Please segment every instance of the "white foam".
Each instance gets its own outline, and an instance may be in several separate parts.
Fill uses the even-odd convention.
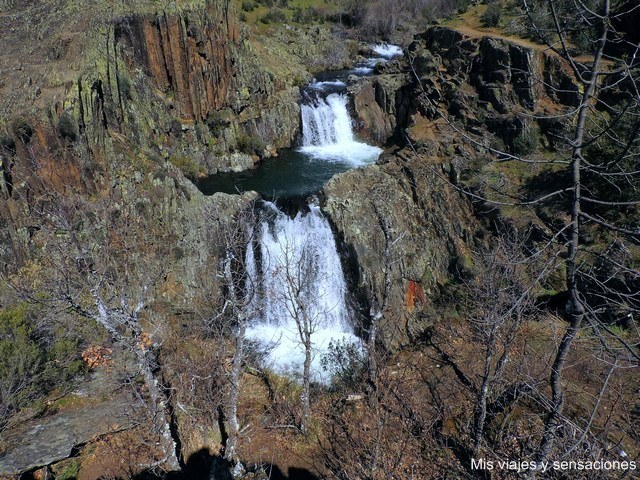
[[[342,81],[323,81],[319,82],[314,82],[309,85],[310,88],[318,90],[324,90],[327,88],[332,88],[330,87],[338,88],[342,88],[346,87],[346,83]]]
[[[354,167],[364,166],[370,164],[376,160],[382,152],[380,148],[363,143],[353,141],[353,142],[320,146],[308,146],[302,147],[298,150],[308,155],[314,159],[348,164]]]
[[[275,214],[273,221],[264,221],[259,227],[260,269],[254,272],[255,277],[253,283],[258,286],[259,293],[254,304],[255,317],[249,323],[246,334],[248,339],[255,340],[268,349],[266,363],[275,371],[282,374],[301,375],[305,354],[299,329],[300,322],[310,324],[312,347],[312,376],[315,381],[328,381],[320,366],[321,356],[327,352],[330,343],[338,341],[359,342],[350,325],[346,297],[346,287],[343,271],[331,229],[328,222],[317,206],[311,204],[309,214],[299,213],[292,219],[280,211],[272,204],[267,205]],[[247,254],[247,265],[254,265],[253,250],[249,248]]]
[[[383,43],[374,45],[370,45],[371,49],[379,55],[385,58],[390,59],[403,54],[402,48],[400,46],[389,44]]]
[[[370,67],[357,67],[349,71],[356,75],[367,75],[373,73],[374,68]]]
[[[373,68],[380,63],[383,64],[388,62],[388,59],[384,58],[368,58],[362,62],[366,67]]]

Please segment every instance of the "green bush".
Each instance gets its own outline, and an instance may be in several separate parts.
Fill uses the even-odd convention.
[[[512,141],[512,153],[516,155],[524,155],[532,153],[537,149],[540,135],[539,130],[536,128],[532,127],[523,131]]]
[[[332,378],[332,385],[335,390],[351,393],[358,392],[362,387],[362,380],[365,378],[367,365],[363,353],[362,348],[355,344],[345,341],[337,341],[336,343],[331,342],[326,354],[321,359],[321,365],[324,371],[330,373]]]
[[[269,10],[269,12],[259,19],[263,24],[275,23],[282,23],[287,21],[287,17],[284,11],[280,8],[274,7]]]
[[[459,14],[463,14],[468,10],[471,5],[471,0],[459,0],[457,3],[457,10]]]
[[[314,7],[308,7],[304,8],[298,7],[294,7],[292,19],[295,22],[305,24],[316,22],[324,20],[324,16],[320,10]]]
[[[195,178],[199,176],[203,172],[203,168],[191,157],[184,155],[180,155],[176,156],[171,156],[168,161],[181,170],[184,175],[190,178]]]
[[[261,139],[243,133],[238,136],[237,141],[237,149],[242,152],[251,155],[256,155],[260,156],[264,153],[265,146]]]
[[[64,337],[63,333],[37,329],[34,315],[23,305],[0,310],[0,431],[4,427],[9,417],[14,413],[44,395],[53,388],[64,388],[66,383],[82,370],[82,362],[79,358],[77,342]]]
[[[209,113],[205,121],[207,125],[213,134],[220,134],[221,131],[230,124],[230,123],[224,111],[220,110],[215,110]]]
[[[497,27],[499,24],[501,16],[501,6],[499,2],[490,4],[480,18],[481,24],[485,27]]]
[[[242,5],[242,10],[245,12],[250,12],[254,10],[257,6],[255,2],[251,0],[243,0]]]

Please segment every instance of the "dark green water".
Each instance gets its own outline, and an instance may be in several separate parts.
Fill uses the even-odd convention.
[[[256,169],[237,173],[231,172],[219,173],[198,182],[197,186],[204,194],[209,195],[218,192],[228,193],[232,194],[252,190],[257,191],[263,198],[271,200],[308,194],[319,191],[323,186],[333,175],[347,171],[359,165],[346,161],[330,161],[314,158],[309,155],[293,150],[283,149],[278,157],[263,160]]]

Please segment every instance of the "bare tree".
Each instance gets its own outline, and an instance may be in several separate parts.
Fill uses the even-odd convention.
[[[158,372],[153,335],[156,327],[151,323],[144,329],[141,318],[146,308],[153,303],[156,288],[164,278],[164,267],[156,260],[168,253],[163,250],[172,244],[161,226],[149,227],[142,211],[149,207],[142,200],[132,201],[125,190],[116,188],[94,202],[73,196],[43,202],[40,229],[37,240],[47,247],[29,264],[6,278],[18,295],[27,301],[68,312],[95,322],[105,329],[113,343],[134,355],[137,373],[144,383],[150,416],[161,439],[161,447],[164,457],[157,463],[171,470],[179,470],[178,449],[171,424],[171,412],[169,400]],[[36,286],[28,265],[37,265],[40,277]]]
[[[484,359],[479,386],[474,389],[476,398],[473,426],[473,455],[477,454],[483,440],[485,432],[489,401],[509,390],[520,391],[509,401],[514,402],[531,387],[525,385],[509,384],[503,377],[505,368],[510,361],[516,337],[524,320],[533,320],[535,313],[533,290],[537,285],[537,279],[528,278],[527,268],[531,263],[524,253],[523,243],[510,240],[503,236],[498,238],[494,247],[478,254],[482,266],[479,274],[472,280],[465,283],[470,295],[471,309],[470,319],[475,333],[484,352]],[[507,410],[508,406],[501,404],[499,408]]]
[[[559,345],[551,370],[551,407],[545,423],[545,429],[537,455],[539,459],[546,459],[551,451],[565,401],[561,375],[574,341],[586,317],[591,322],[601,323],[598,315],[590,306],[586,296],[584,276],[592,276],[582,268],[581,252],[586,250],[581,235],[584,227],[596,226],[631,237],[640,238],[640,232],[636,228],[617,225],[605,216],[607,212],[592,213],[594,204],[612,209],[640,205],[640,200],[614,201],[606,193],[599,198],[586,181],[588,175],[594,176],[597,182],[606,182],[617,188],[637,190],[640,171],[626,160],[636,140],[635,136],[624,138],[619,135],[615,128],[625,114],[637,115],[640,98],[637,82],[638,61],[636,57],[640,46],[625,43],[625,49],[631,54],[629,62],[607,54],[607,49],[613,43],[624,42],[624,37],[612,27],[614,18],[627,13],[634,6],[628,6],[626,10],[614,12],[610,0],[595,1],[590,7],[581,2],[576,5],[579,14],[595,34],[591,42],[592,54],[586,62],[578,58],[567,40],[569,32],[559,15],[559,1],[548,0],[547,4],[553,24],[553,33],[542,38],[551,38],[550,47],[569,64],[582,92],[579,103],[574,112],[575,122],[571,137],[567,139],[571,157],[563,161],[570,175],[570,201],[566,259],[566,283],[569,300],[566,309],[569,319],[569,325]],[[586,150],[604,136],[612,138],[623,150],[614,159],[602,161],[590,159]],[[630,310],[638,307],[638,293],[617,292],[609,288],[605,295],[613,302],[622,301]],[[606,92],[617,87],[621,88],[623,99],[617,106],[608,103]],[[534,30],[541,30],[531,13],[531,1],[523,0],[523,5],[533,23]],[[607,60],[615,61],[620,65],[615,68],[608,67]],[[611,84],[606,81],[613,78],[619,79]],[[639,272],[630,270],[629,274],[637,276]],[[598,126],[598,116],[605,121]],[[622,85],[623,80],[629,83],[626,87]],[[633,122],[640,126],[640,119]]]
[[[537,83],[555,95],[573,95],[570,106],[550,117],[526,111],[527,122],[563,122],[564,128],[553,133],[553,156],[544,158],[535,154],[523,155],[513,148],[509,151],[486,145],[477,137],[464,131],[438,108],[441,97],[425,79],[420,77],[411,63],[420,93],[418,100],[426,114],[440,116],[456,134],[475,147],[489,152],[493,157],[489,164],[495,167],[519,163],[544,169],[544,178],[556,180],[554,187],[541,193],[539,188],[529,195],[480,180],[473,190],[447,178],[437,171],[438,176],[487,210],[503,207],[534,210],[545,208],[553,213],[553,219],[540,219],[550,233],[543,242],[532,242],[527,254],[549,259],[552,265],[560,265],[565,284],[567,324],[553,352],[547,390],[537,387],[532,397],[546,412],[543,431],[536,452],[537,460],[545,460],[554,451],[572,447],[553,445],[558,433],[581,430],[585,438],[596,438],[583,432],[593,427],[594,413],[582,425],[573,423],[564,413],[567,379],[563,373],[574,350],[574,341],[580,335],[589,336],[603,346],[602,361],[609,372],[602,384],[604,390],[610,387],[609,377],[620,372],[623,362],[629,369],[638,367],[637,332],[632,326],[628,335],[616,332],[610,325],[627,325],[640,308],[640,273],[631,253],[640,236],[637,213],[640,202],[640,170],[637,166],[640,120],[639,59],[640,47],[627,41],[623,32],[617,30],[619,21],[638,7],[632,2],[613,2],[606,0],[563,2],[556,0],[521,0],[520,4],[529,17],[531,28],[548,46],[553,61],[558,61],[572,72],[574,87],[552,85],[546,78],[528,78],[529,86]],[[569,39],[576,36],[576,28],[586,32],[589,55],[577,51]],[[476,450],[482,416],[481,401],[475,418]],[[546,11],[547,18],[543,26],[540,21],[540,7]],[[483,328],[490,344],[492,327]],[[538,73],[532,70],[523,74],[532,77]],[[601,408],[601,402],[596,400],[593,409]],[[607,365],[617,365],[610,372]],[[531,271],[536,278],[541,272]]]
[[[294,320],[299,340],[304,350],[303,372],[302,370],[301,417],[299,427],[302,432],[306,434],[308,430],[310,414],[310,401],[311,367],[313,352],[312,336],[320,325],[322,321],[324,312],[318,312],[314,307],[319,301],[310,284],[314,275],[317,260],[314,253],[307,240],[300,243],[294,239],[286,238],[282,247],[281,254],[277,259],[273,259],[277,264],[277,270],[282,279],[284,288],[277,300],[284,308],[290,317]]]
[[[225,401],[226,441],[224,448],[224,458],[230,462],[237,461],[237,448],[240,430],[240,422],[238,416],[238,408],[245,350],[247,322],[255,316],[256,286],[256,269],[254,253],[254,228],[256,223],[255,206],[251,203],[240,211],[230,223],[222,227],[222,239],[215,239],[219,242],[222,241],[224,250],[221,269],[225,294],[225,300],[217,316],[224,319],[230,316],[231,336],[234,348]]]
[[[318,350],[313,339],[319,329],[346,324],[344,290],[340,285],[343,279],[334,277],[340,269],[339,259],[330,252],[333,244],[333,238],[329,227],[319,211],[319,207],[312,205],[306,215],[301,213],[293,220],[288,219],[283,213],[276,211],[275,226],[263,221],[261,226],[263,242],[261,251],[262,277],[262,293],[266,304],[265,321],[276,323],[283,329],[283,341],[299,344],[303,352],[302,369],[301,416],[298,428],[304,433],[308,433],[311,400],[312,364]]]

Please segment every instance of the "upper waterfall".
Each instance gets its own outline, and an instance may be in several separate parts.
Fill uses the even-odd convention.
[[[263,159],[256,168],[240,172],[223,172],[198,180],[198,187],[206,194],[212,194],[216,192],[235,193],[251,190],[257,191],[265,198],[272,200],[306,195],[319,191],[332,176],[350,169],[374,163],[382,152],[380,148],[358,141],[349,109],[348,86],[360,77],[372,74],[377,64],[389,61],[383,55],[358,61],[351,69],[317,73],[315,80],[302,89],[300,147],[293,149],[281,149],[277,156]],[[382,52],[391,56],[398,51],[387,46]],[[372,49],[371,54],[380,55]]]
[[[386,59],[391,59],[395,57],[400,56],[404,53],[401,47],[396,45],[383,43],[379,43],[370,47],[376,53],[382,57]]]
[[[309,155],[314,158],[328,161],[348,163],[354,166],[364,165],[373,161],[383,152],[380,148],[356,141],[354,136],[352,120],[347,107],[348,97],[343,93],[332,93],[325,97],[315,94],[310,94],[307,102],[301,105],[302,123],[302,146],[300,151]]]

